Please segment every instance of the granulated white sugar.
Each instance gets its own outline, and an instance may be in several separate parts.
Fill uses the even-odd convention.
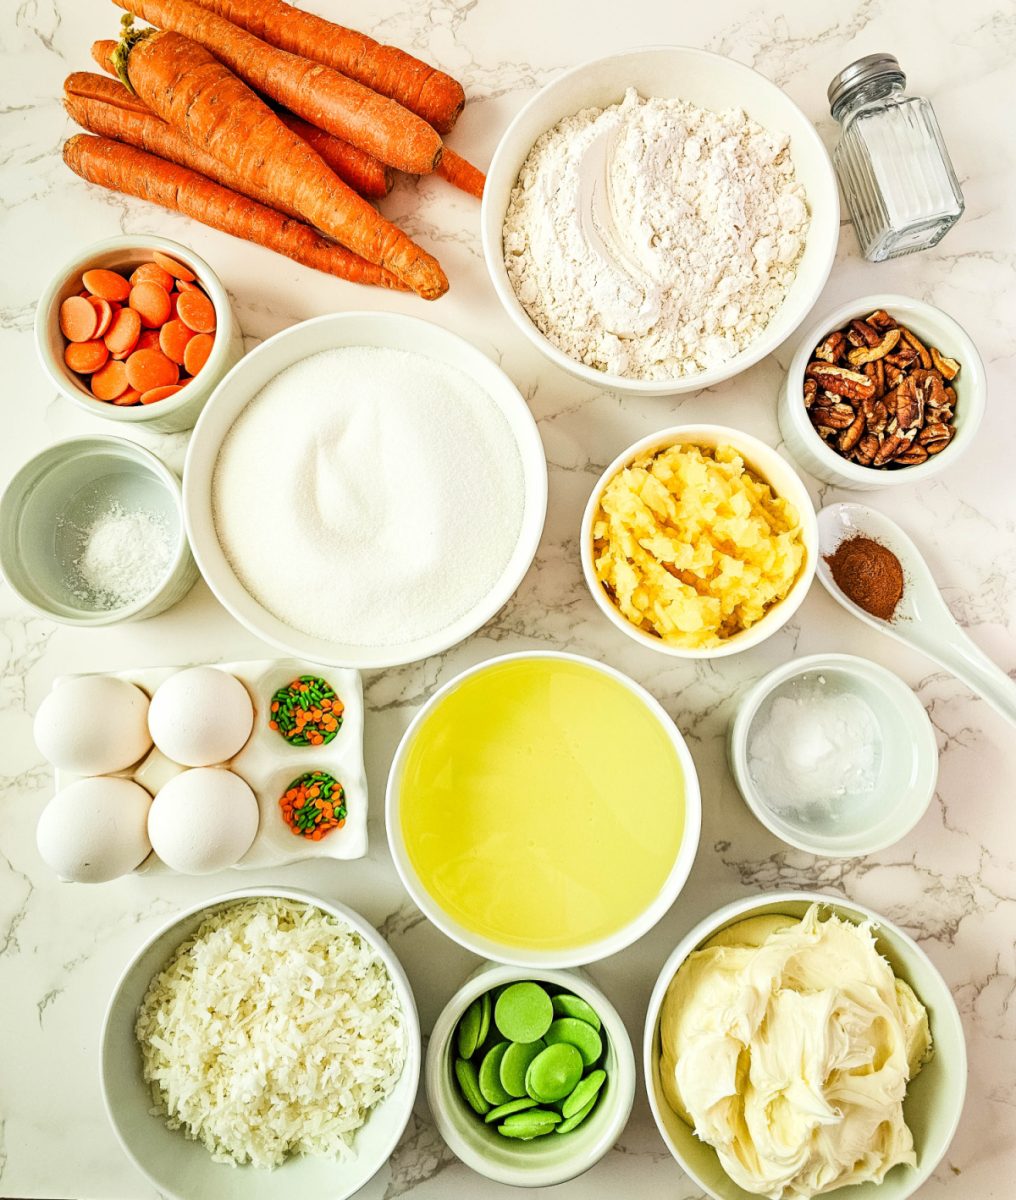
[[[493,399],[464,373],[420,354],[373,347],[350,347],[325,351],[291,366],[269,382],[245,408],[223,442],[213,477],[213,509],[219,542],[236,576],[255,599],[278,619],[308,635],[365,646],[393,645],[438,633],[473,608],[500,579],[518,541],[524,502],[522,462],[509,423]]]

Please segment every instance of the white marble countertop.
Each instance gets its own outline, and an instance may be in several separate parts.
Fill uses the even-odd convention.
[[[104,1115],[98,1087],[97,1044],[102,1013],[116,975],[148,931],[183,904],[246,882],[299,885],[350,903],[381,927],[412,976],[425,1031],[474,960],[425,921],[398,884],[385,844],[381,799],[389,758],[415,710],[440,682],[488,655],[529,646],[555,646],[606,658],[657,694],[688,739],[701,777],[705,819],[698,861],[682,896],[658,927],[629,950],[591,969],[638,1038],[651,985],[676,938],[717,905],[752,891],[793,885],[844,894],[882,912],[916,936],[955,990],[971,1053],[969,1098],[958,1136],[920,1200],[992,1200],[1012,1196],[1016,1165],[1016,1005],[1013,980],[1016,921],[1016,834],[1012,814],[1016,740],[1004,720],[922,657],[851,620],[817,585],[789,627],[757,649],[712,665],[666,660],[629,642],[596,611],[581,579],[576,538],[581,510],[597,472],[626,444],[677,419],[729,422],[776,444],[775,400],[787,349],[724,386],[682,400],[626,401],[578,383],[537,357],[501,312],[482,266],[476,202],[437,181],[401,185],[384,207],[442,258],[453,288],[435,305],[340,283],[163,211],[88,188],[63,167],[58,150],[69,129],[58,100],[66,72],[90,67],[89,44],[115,31],[120,12],[99,0],[34,0],[9,7],[0,62],[2,274],[0,278],[0,362],[4,363],[2,480],[38,449],[70,435],[112,431],[53,394],[36,361],[31,326],[36,296],[62,261],[88,242],[123,231],[154,231],[186,242],[209,260],[228,287],[249,345],[303,318],[367,306],[423,315],[470,338],[501,362],[526,395],[539,422],[550,466],[550,514],[537,560],[515,597],[481,633],[436,659],[366,677],[372,844],[367,859],[193,879],[133,877],[93,888],[57,883],[37,857],[33,827],[53,783],[30,737],[32,714],[57,673],[264,656],[266,648],[228,617],[201,583],[177,609],[143,624],[80,632],[35,617],[4,587],[0,596],[0,1196],[145,1199],[155,1195],[118,1148]],[[898,489],[875,500],[919,540],[956,616],[1005,670],[1016,671],[1016,496],[1012,484],[1016,266],[1012,199],[1016,186],[1008,112],[1016,79],[1016,25],[992,0],[757,4],[744,0],[694,6],[650,0],[618,8],[614,0],[551,4],[537,0],[318,0],[317,8],[432,59],[463,79],[471,102],[449,142],[484,166],[504,125],[533,91],[563,67],[624,47],[671,41],[709,48],[750,64],[786,88],[832,143],[824,90],[833,73],[861,54],[883,49],[898,53],[916,91],[932,96],[966,194],[967,214],[937,250],[885,265],[860,261],[849,224],[821,308],[875,289],[930,299],[958,317],[979,344],[990,379],[991,404],[977,444],[950,472],[923,487]],[[760,827],[739,799],[724,763],[723,737],[739,692],[788,656],[822,650],[858,652],[894,669],[917,691],[936,727],[942,763],[938,795],[920,825],[903,842],[871,858],[830,862],[789,850]],[[564,1198],[689,1200],[700,1195],[667,1155],[641,1095],[620,1144],[588,1175],[554,1191]],[[411,1127],[389,1164],[362,1193],[364,1200],[492,1200],[510,1194],[459,1165],[437,1136],[421,1098]],[[141,434],[137,437],[179,469],[186,438]],[[836,494],[814,487],[817,503]]]

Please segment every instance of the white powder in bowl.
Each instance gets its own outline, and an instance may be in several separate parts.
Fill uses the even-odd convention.
[[[295,364],[271,380],[247,405],[222,443],[212,481],[213,510],[218,540],[236,576],[251,595],[280,621],[308,635],[363,646],[382,646],[417,640],[444,630],[483,599],[503,574],[517,543],[525,504],[520,453],[507,419],[489,395],[463,372],[422,355],[372,346],[327,350]]]
[[[693,375],[727,362],[758,338],[778,311],[795,279],[810,222],[804,190],[796,178],[787,135],[764,129],[738,109],[714,112],[679,99],[643,98],[630,88],[621,102],[603,109],[589,108],[561,121],[538,139],[522,167],[505,216],[502,245],[507,273],[521,304],[541,332],[566,355],[593,368],[637,380],[666,380]]]

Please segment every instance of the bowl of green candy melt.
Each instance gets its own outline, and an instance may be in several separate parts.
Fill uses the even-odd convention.
[[[442,1137],[463,1163],[492,1180],[512,1186],[539,1187],[562,1183],[588,1170],[614,1145],[630,1116],[637,1077],[631,1043],[619,1015],[604,994],[580,970],[522,969],[488,962],[472,974],[447,1003],[431,1032],[424,1076],[429,1106]]]

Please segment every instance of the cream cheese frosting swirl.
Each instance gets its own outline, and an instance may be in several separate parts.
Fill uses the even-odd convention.
[[[812,1197],[849,1184],[881,1180],[895,1164],[916,1164],[912,1136],[903,1115],[906,1086],[932,1054],[927,1010],[877,950],[870,923],[856,925],[832,915],[823,918],[816,903],[800,921],[784,917],[755,917],[728,928],[686,959],[670,984],[661,1013],[661,1080],[669,1105],[716,1151],[727,1174],[744,1190],[778,1200]]]

